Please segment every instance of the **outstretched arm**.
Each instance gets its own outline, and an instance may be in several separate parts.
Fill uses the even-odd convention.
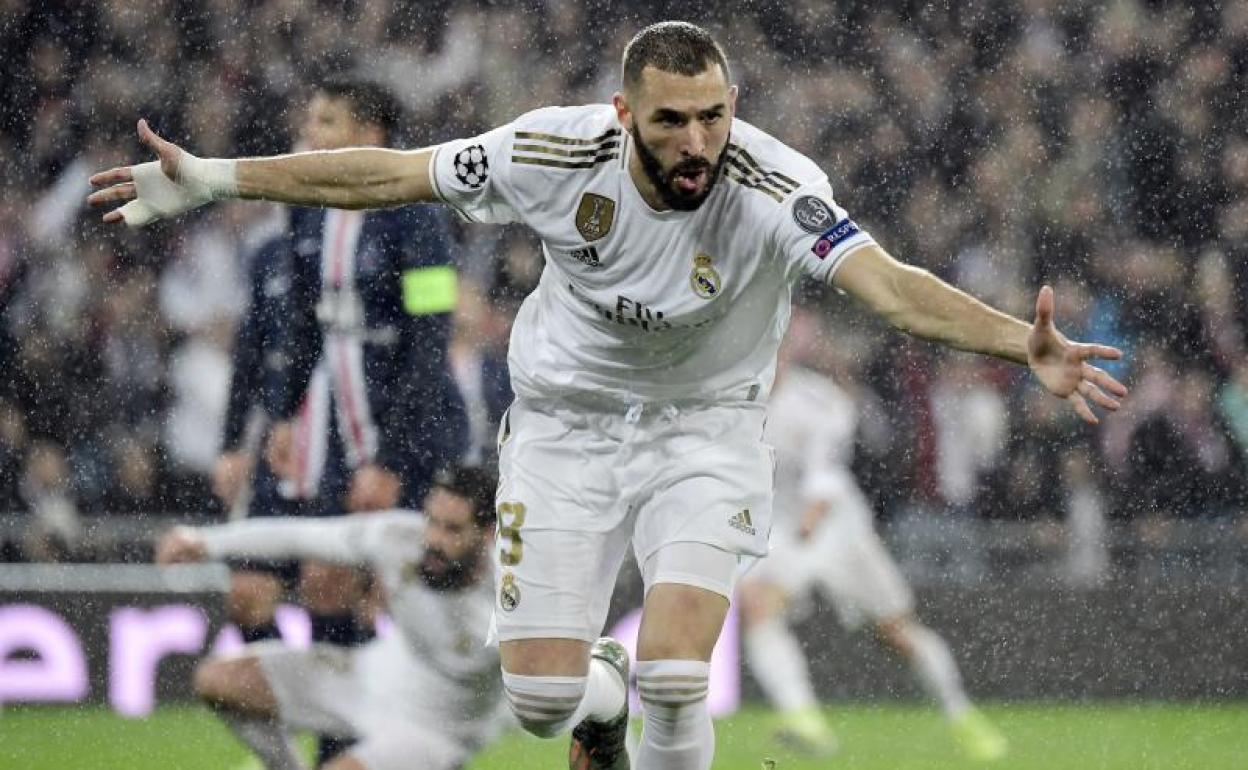
[[[1087,401],[1111,411],[1120,408],[1118,399],[1127,394],[1125,386],[1088,361],[1095,358],[1120,359],[1121,351],[1109,346],[1071,342],[1053,324],[1054,302],[1052,289],[1043,286],[1037,298],[1035,322],[1031,325],[992,308],[921,269],[898,262],[874,243],[852,252],[831,279],[836,286],[859,299],[894,326],[916,336],[944,343],[954,348],[991,355],[1028,366],[1051,393],[1070,402],[1081,418],[1090,423],[1099,422]]]
[[[104,222],[142,226],[158,219],[174,216],[214,200],[226,198],[258,199],[298,205],[353,209],[376,208],[437,200],[429,178],[430,149],[407,151],[373,148],[297,153],[277,157],[231,160],[198,158],[157,135],[142,119],[138,125],[139,137],[159,158],[154,162],[114,168],[94,175],[90,181],[98,190],[88,197],[90,205],[126,204],[104,214]]]
[[[345,564],[370,564],[377,558],[380,543],[400,530],[418,532],[423,525],[421,517],[413,512],[396,510],[377,514],[329,518],[257,518],[240,520],[220,525],[200,527],[176,527],[162,537],[156,548],[156,562],[163,564],[233,557],[259,559],[316,559]],[[418,537],[414,548],[419,549]]]

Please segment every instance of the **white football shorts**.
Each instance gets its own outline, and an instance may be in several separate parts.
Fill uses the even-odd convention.
[[[731,597],[737,576],[766,551],[774,467],[773,451],[761,440],[765,408],[757,403],[640,405],[625,409],[573,407],[565,402],[537,402],[521,399],[512,404],[500,427],[495,633],[501,641],[530,638],[565,638],[593,641],[601,633],[624,554],[630,542],[648,591],[657,582],[695,585]]]
[[[914,608],[914,599],[910,587],[873,526],[867,501],[857,494],[844,504],[847,509],[830,511],[806,540],[800,540],[796,533],[778,529],[773,533],[770,553],[749,573],[748,580],[761,580],[778,585],[795,597],[800,597],[815,586],[821,587],[834,604],[842,625],[852,630],[868,621],[875,622],[910,614]]]

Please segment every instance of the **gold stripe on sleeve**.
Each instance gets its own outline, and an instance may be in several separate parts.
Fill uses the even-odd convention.
[[[620,135],[620,129],[613,128],[594,138],[590,139],[576,138],[536,132],[518,131],[514,134],[517,140],[533,140],[556,144],[585,146],[599,144]]]

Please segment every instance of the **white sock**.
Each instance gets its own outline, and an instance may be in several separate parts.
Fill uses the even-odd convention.
[[[709,677],[709,664],[701,661],[681,660],[638,661],[637,668],[637,687],[643,706],[644,724],[640,748],[634,763],[639,770],[709,770],[714,756],[714,731],[706,700]]]
[[[287,731],[277,722],[270,719],[250,716],[227,710],[218,710],[218,714],[240,740],[252,750],[268,770],[303,770],[303,766]]]
[[[817,706],[806,658],[795,636],[781,618],[775,617],[749,629],[745,633],[744,644],[747,660],[751,673],[773,705],[782,712],[811,709]]]
[[[913,655],[910,661],[912,669],[924,689],[940,706],[948,719],[956,719],[971,709],[971,703],[964,690],[959,670],[947,644],[942,637],[918,622],[909,627],[908,636]]]
[[[504,689],[513,712],[525,730],[539,737],[548,738],[567,732],[585,718],[606,721],[618,715],[626,705],[627,691],[616,670],[604,661],[591,658],[587,677],[524,676],[503,672]]]

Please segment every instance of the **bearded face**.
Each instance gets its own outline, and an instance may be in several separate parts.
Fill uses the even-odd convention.
[[[642,138],[635,123],[631,131],[635,149],[645,175],[665,205],[674,210],[688,211],[697,210],[710,195],[722,172],[726,159],[726,154],[722,148],[714,162],[700,157],[684,158],[665,169],[661,160]]]
[[[614,101],[621,123],[628,128],[634,148],[629,171],[643,196],[655,208],[689,211],[699,208],[710,195],[723,170],[735,106],[736,90],[727,84],[725,70],[718,66],[709,66],[697,75],[684,75],[646,66],[639,81],[629,86],[628,93],[617,93]]]

